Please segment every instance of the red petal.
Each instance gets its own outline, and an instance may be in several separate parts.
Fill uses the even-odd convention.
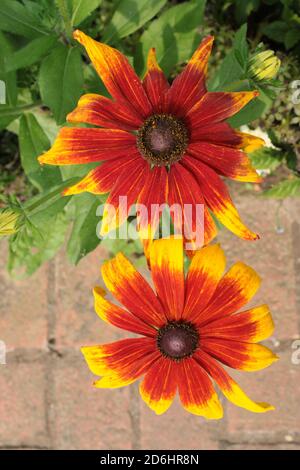
[[[140,386],[140,392],[143,399],[150,408],[156,412],[156,414],[162,414],[169,408],[173,401],[177,390],[177,364],[169,359],[161,357],[150,368],[146,374],[144,379]]]
[[[240,150],[228,147],[205,142],[191,143],[187,149],[187,153],[196,158],[199,159],[214,169],[220,174],[238,181],[253,182],[260,182],[261,178],[257,173],[250,160],[246,154]]]
[[[194,414],[202,416],[208,419],[218,419],[222,418],[223,414],[222,406],[218,398],[211,381],[206,371],[192,358],[186,358],[178,364],[178,385],[180,398],[183,406],[186,410]]]
[[[172,84],[168,94],[168,106],[170,112],[182,117],[194,106],[196,102],[200,100],[206,92],[205,82],[207,70],[208,60],[211,52],[213,41],[213,37],[207,36],[201,43],[184,69],[176,78]]]
[[[169,88],[169,84],[163,72],[159,66],[156,59],[155,49],[151,48],[148,55],[147,66],[147,71],[144,78],[143,83],[144,88],[147,94],[148,98],[152,105],[153,112],[160,113],[164,113],[166,110],[166,94]]]
[[[107,287],[117,300],[122,304],[133,314],[143,321],[158,328],[164,325],[166,320],[162,307],[154,292],[142,276],[121,252],[115,258],[103,264],[102,269],[102,273],[103,279]]]
[[[127,130],[134,130],[139,128],[142,123],[142,119],[131,110],[124,108],[119,104],[103,96],[95,94],[85,94],[80,99],[77,106],[67,117],[67,121],[74,123],[87,123],[93,125],[109,128],[113,128]]]
[[[216,227],[214,222],[205,205],[203,196],[200,189],[199,185],[190,172],[184,168],[181,164],[177,163],[172,165],[169,174],[169,196],[168,198],[170,206],[174,205],[178,210],[173,211],[171,207],[171,213],[174,223],[176,233],[181,234],[184,238],[190,242],[188,250],[193,250],[198,249],[205,244],[209,243],[216,235]],[[204,221],[202,219],[204,210]],[[187,244],[184,246],[187,248]]]
[[[38,158],[40,163],[44,164],[60,165],[83,164],[105,160],[120,158],[127,154],[136,151],[136,138],[134,135],[122,130],[111,129],[87,128],[70,128],[66,127],[61,129],[51,149],[47,152],[43,154]]]
[[[77,29],[74,33],[74,38],[78,40],[85,48],[95,68],[105,85],[110,94],[119,102],[123,104],[129,110],[133,109],[137,115],[144,118],[148,116],[152,110],[151,105],[144,90],[140,80],[124,55],[117,50],[105,44],[97,42]]]
[[[248,240],[255,240],[259,238],[259,236],[248,229],[241,220],[237,210],[233,204],[226,186],[216,172],[200,161],[189,156],[184,158],[183,163],[194,175],[198,182],[201,190],[208,206],[219,220],[230,230],[238,236]]]

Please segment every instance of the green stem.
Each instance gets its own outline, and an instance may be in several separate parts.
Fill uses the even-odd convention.
[[[39,199],[30,205],[26,206],[25,207],[26,212],[32,212],[37,208],[56,196],[61,194],[62,190],[67,187],[78,182],[79,178],[77,177],[73,177],[75,178],[69,178],[71,179],[65,181],[61,184],[55,189]]]
[[[33,103],[15,107],[16,108],[10,109],[5,109],[2,111],[1,112],[1,117],[12,116],[17,116],[21,113],[35,108],[40,106],[43,103],[40,101],[38,101]]]
[[[69,40],[72,40],[72,34],[73,30],[71,21],[66,0],[55,0],[58,9],[60,13],[64,23],[66,35]]]

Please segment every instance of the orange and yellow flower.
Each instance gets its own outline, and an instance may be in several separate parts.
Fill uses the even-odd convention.
[[[278,359],[270,349],[258,343],[272,334],[274,326],[268,306],[264,305],[240,311],[255,294],[260,284],[260,278],[252,268],[240,262],[234,264],[225,275],[225,255],[219,245],[211,245],[197,251],[192,260],[185,279],[183,264],[183,240],[173,238],[154,241],[150,248],[151,273],[156,293],[122,253],[102,266],[102,276],[107,288],[124,308],[114,304],[105,298],[105,291],[98,287],[94,289],[95,309],[100,318],[117,327],[142,336],[120,340],[109,344],[82,347],[82,352],[91,371],[100,378],[94,382],[95,387],[102,388],[122,387],[132,383],[143,376],[140,386],[140,393],[145,403],[159,415],[169,408],[178,390],[183,407],[190,412],[211,419],[220,419],[224,413],[213,383],[219,387],[228,400],[238,406],[254,412],[264,412],[274,409],[270,404],[252,401],[224,369],[223,365],[239,370],[252,371],[263,369]]]
[[[103,235],[126,220],[128,213],[119,211],[119,196],[127,196],[128,210],[133,203],[143,204],[151,214],[151,205],[176,204],[180,206],[204,204],[204,239],[205,245],[214,238],[217,230],[210,211],[230,230],[240,237],[250,240],[258,239],[258,235],[244,225],[221,177],[226,177],[239,181],[256,182],[261,181],[245,152],[260,147],[264,142],[260,139],[232,129],[226,121],[259,94],[255,91],[227,92],[207,92],[206,83],[207,67],[213,41],[211,36],[205,38],[183,70],[170,85],[156,60],[155,49],[150,50],[144,79],[140,80],[124,55],[115,49],[96,41],[77,30],[73,35],[85,48],[95,68],[113,99],[95,94],[87,94],[82,96],[76,109],[68,115],[67,120],[72,123],[86,123],[95,127],[91,128],[67,127],[62,128],[52,148],[39,158],[40,163],[59,165],[81,164],[95,162],[105,162],[88,173],[86,177],[65,191],[66,196],[86,191],[95,194],[110,193],[106,202],[116,208],[115,214],[105,210],[101,229]],[[138,214],[138,227],[140,232],[152,236],[157,226],[161,212],[158,210],[150,223],[148,218]],[[189,222],[191,237],[182,230],[183,220],[174,218],[175,227],[193,242],[196,220]]]

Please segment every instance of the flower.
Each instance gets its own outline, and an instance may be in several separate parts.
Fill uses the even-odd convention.
[[[151,272],[156,294],[145,280],[124,255],[120,253],[101,267],[104,282],[111,293],[126,309],[115,305],[105,298],[105,291],[97,286],[94,290],[96,312],[101,319],[117,327],[144,336],[136,338],[124,339],[109,344],[82,347],[82,352],[92,373],[103,377],[93,383],[97,388],[112,388],[126,386],[144,376],[140,386],[141,396],[148,406],[158,414],[165,412],[171,404],[178,389],[183,407],[191,413],[213,419],[221,419],[223,411],[211,380],[216,383],[228,400],[236,405],[258,413],[274,409],[270,404],[253,402],[222,367],[221,363],[234,369],[249,371],[259,370],[268,366],[277,359],[271,350],[257,343],[272,334],[274,326],[268,306],[262,305],[237,313],[253,296],[259,287],[260,279],[254,270],[241,262],[235,263],[224,276],[225,256],[219,245],[210,245],[197,251],[192,260],[185,280],[183,266],[183,239],[158,239],[151,244],[150,253]]]
[[[146,74],[141,81],[123,54],[107,45],[97,42],[77,29],[73,35],[85,48],[95,68],[113,99],[95,94],[86,94],[80,98],[77,108],[66,117],[68,121],[74,123],[86,123],[97,127],[92,128],[66,127],[62,128],[52,148],[38,158],[41,164],[65,165],[104,162],[92,170],[78,183],[65,190],[64,195],[72,195],[85,191],[96,194],[110,193],[105,204],[116,208],[115,213],[105,209],[102,222],[101,235],[104,235],[127,219],[128,211],[120,211],[119,196],[127,196],[127,209],[136,202],[151,211],[151,205],[176,204],[180,206],[204,204],[204,239],[205,245],[215,237],[217,229],[210,211],[229,229],[242,238],[252,240],[259,237],[243,224],[221,176],[241,181],[258,182],[260,178],[251,164],[245,152],[264,145],[262,140],[231,128],[225,120],[237,112],[258,95],[258,91],[224,92],[207,92],[205,82],[208,62],[213,42],[212,36],[205,37],[186,66],[170,86],[156,60],[155,50],[151,49],[148,57]],[[149,223],[149,218],[137,213],[138,228],[141,234],[153,234],[158,224],[161,211],[157,210]],[[193,241],[196,229],[195,210],[185,232],[186,239]],[[183,233],[184,218],[176,217],[174,221],[176,231]]]
[[[281,62],[279,58],[275,54],[273,50],[269,50],[259,52],[252,57],[249,62],[249,73],[253,80],[264,82],[269,81],[275,78],[279,70]]]
[[[0,237],[4,236],[8,236],[14,234],[18,232],[20,227],[21,219],[22,218],[19,212],[17,212],[9,208],[7,208],[1,211],[0,212]]]

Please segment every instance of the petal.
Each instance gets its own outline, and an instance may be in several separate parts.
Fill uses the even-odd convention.
[[[151,112],[151,105],[144,90],[140,80],[124,55],[117,50],[105,44],[97,42],[82,32],[83,31],[76,30],[73,35],[76,40],[84,46],[95,68],[110,94],[120,103],[122,103],[126,108],[133,109],[136,114],[140,117],[147,117]]]
[[[114,185],[106,201],[102,221],[101,232],[99,233],[103,236],[107,234],[112,230],[116,228],[126,221],[131,207],[136,201],[145,184],[149,175],[149,165],[141,158],[134,160],[127,164],[121,172]]]
[[[232,368],[247,371],[254,371],[263,369],[267,367],[279,358],[270,350],[270,349],[260,344],[254,344],[236,341],[232,341],[227,339],[205,338],[201,338],[201,327],[200,329],[200,339],[201,349],[224,364]]]
[[[216,236],[217,230],[214,222],[207,208],[204,203],[204,199],[200,189],[199,185],[191,173],[187,170],[181,164],[177,163],[172,165],[169,174],[169,205],[178,209],[174,211],[171,208],[171,213],[174,223],[176,233],[181,234],[190,242],[191,249],[196,250],[207,244]]]
[[[255,402],[251,400],[239,386],[221,366],[210,356],[203,351],[200,350],[195,353],[195,358],[199,363],[209,374],[220,388],[227,399],[235,405],[253,412],[259,413],[263,413],[274,409],[274,407],[265,402]]]
[[[143,239],[153,239],[157,228],[159,224],[159,220],[167,200],[168,190],[168,175],[165,167],[161,167],[155,166],[150,172],[150,173],[146,180],[145,184],[138,197],[137,204],[141,206],[141,209],[137,208],[137,213],[138,229],[140,233],[140,237]]]
[[[188,272],[186,281],[185,300],[185,305],[183,314],[183,318],[192,322],[198,319],[199,314],[209,303],[225,270],[226,262],[224,253],[219,244],[218,244],[205,247],[198,251],[196,253],[192,259]]]
[[[186,410],[196,415],[203,416],[208,419],[219,419],[223,417],[223,409],[209,377],[206,371],[192,358],[187,358],[178,364],[178,385],[180,398],[183,406]]]
[[[250,160],[246,154],[240,150],[229,147],[203,142],[199,142],[190,144],[187,150],[187,153],[200,160],[214,169],[220,174],[235,180],[249,182],[261,182],[262,180],[252,165]]]
[[[140,157],[137,151],[133,151],[131,156],[121,158],[106,162],[92,170],[80,181],[74,185],[64,190],[63,193],[66,196],[77,194],[84,192],[89,192],[93,194],[103,194],[111,191],[114,186],[117,179],[124,169],[125,169],[133,163],[138,165],[140,161]]]
[[[201,126],[220,122],[234,115],[241,109],[251,100],[259,95],[259,92],[255,91],[242,91],[240,92],[209,92],[205,94],[201,100],[197,102],[187,114],[186,119],[192,129],[194,130]]]
[[[165,112],[166,108],[166,94],[169,88],[169,84],[163,72],[159,66],[156,57],[155,48],[151,48],[148,55],[147,64],[147,70],[145,76],[143,80],[143,85],[154,112],[159,113]]]
[[[199,142],[207,142],[231,147],[238,148],[243,148],[247,152],[249,152],[258,148],[259,148],[265,144],[264,140],[260,138],[246,133],[240,132],[234,129],[226,122],[219,122],[212,124],[208,124],[195,129],[193,128],[191,129],[190,142],[194,143]]]
[[[103,289],[99,287],[95,287],[93,293],[94,291],[95,306],[95,310],[101,319],[119,328],[135,333],[146,336],[152,337],[156,335],[156,330],[143,321],[139,320],[136,316],[125,310],[110,302],[104,297],[106,293]]]
[[[213,169],[199,161],[189,156],[184,158],[183,163],[194,175],[198,182],[205,199],[208,206],[220,221],[225,226],[239,237],[249,240],[255,240],[259,238],[259,236],[246,227],[241,220],[237,210],[233,204],[226,186]]]
[[[73,123],[85,123],[98,126],[115,129],[132,130],[138,129],[144,121],[132,111],[113,101],[106,97],[95,94],[85,94],[80,99],[77,106],[67,117],[67,121]]]
[[[140,385],[140,394],[147,405],[158,415],[163,414],[171,406],[177,390],[177,364],[173,361],[164,357],[160,357],[149,369]]]
[[[182,239],[169,238],[171,239],[164,239],[156,240],[151,244],[150,253],[150,259],[151,273],[157,294],[165,310],[165,314],[168,320],[177,320],[181,318],[181,316],[184,304],[184,282],[183,259],[183,243]]]
[[[125,386],[133,382],[148,370],[152,363],[160,357],[160,353],[156,348],[155,340],[150,338],[136,338],[132,339],[123,339],[110,344],[82,347],[81,350],[90,369],[93,374],[105,377],[93,383],[97,388],[112,388]]]
[[[143,321],[158,328],[164,325],[166,320],[160,303],[149,285],[142,276],[121,252],[116,257],[111,260],[104,263],[101,270],[104,282],[114,297],[130,311],[134,315]]]
[[[238,311],[242,307],[248,303],[256,293],[260,286],[261,280],[257,273],[249,266],[241,262],[238,262],[232,266],[220,281],[210,302],[204,310],[200,314],[197,321],[201,326],[215,319],[224,317]]]
[[[263,305],[232,315],[220,318],[207,324],[201,328],[201,337],[206,338],[220,338],[243,342],[256,343],[264,340],[271,336],[274,330],[274,324],[268,305]]]
[[[168,101],[169,111],[179,116],[183,116],[194,106],[196,102],[200,100],[206,92],[205,82],[209,57],[211,52],[213,41],[213,36],[209,36],[203,39],[203,40],[182,72],[177,76],[172,84],[168,93]]]
[[[136,149],[136,140],[135,136],[123,130],[90,128],[70,128],[66,127],[61,129],[53,145],[49,151],[43,154],[38,158],[39,162],[43,164],[60,165],[83,164],[122,157],[127,154]]]

